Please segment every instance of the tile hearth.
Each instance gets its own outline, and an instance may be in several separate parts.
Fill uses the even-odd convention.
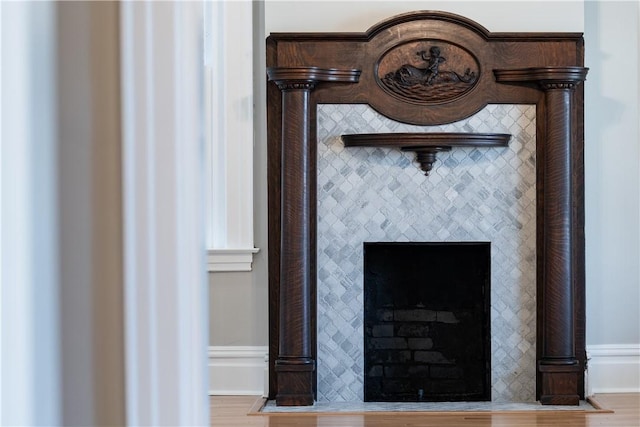
[[[363,401],[363,301],[362,242],[431,241],[490,241],[492,245],[491,343],[492,347],[492,402],[535,402],[535,384],[536,299],[535,295],[536,241],[535,105],[490,105],[470,118],[448,125],[428,127],[407,125],[386,119],[366,105],[319,105],[318,113],[318,404]],[[513,135],[509,148],[454,148],[451,152],[441,153],[430,176],[426,178],[414,163],[413,154],[383,148],[344,148],[339,136],[346,133],[425,132],[505,132]]]
[[[397,403],[379,402],[317,402],[312,406],[276,406],[275,402],[270,399],[259,412],[267,414],[272,413],[351,413],[374,412],[478,412],[501,411],[600,411],[586,401],[580,401],[580,406],[542,405],[536,402],[525,403],[509,402],[425,402],[411,403],[401,402]]]

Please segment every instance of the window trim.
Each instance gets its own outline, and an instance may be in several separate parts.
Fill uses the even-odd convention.
[[[254,247],[253,176],[254,115],[253,70],[253,2],[205,2],[205,27],[204,48],[205,76],[206,152],[208,180],[207,203],[207,264],[209,272],[226,271],[251,271],[253,255],[260,250]]]

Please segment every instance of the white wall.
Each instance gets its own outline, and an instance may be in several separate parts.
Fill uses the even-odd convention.
[[[202,2],[165,1],[161,2],[120,2],[120,41],[122,89],[122,178],[124,285],[126,372],[126,424],[140,426],[205,426],[209,419],[209,402],[207,396],[206,356],[208,313],[205,267],[204,220],[203,127],[203,25]]]
[[[355,32],[362,32],[374,25],[395,15],[418,10],[439,10],[458,14],[473,20],[493,32],[514,31],[550,31],[583,32],[583,12],[582,1],[554,1],[551,6],[551,1],[419,1],[333,0],[327,1],[309,0],[295,1],[265,0],[265,37],[271,32],[338,32],[342,31]]]
[[[201,15],[198,2],[119,3],[115,2],[13,2],[2,5],[2,187],[2,311],[1,391],[0,424],[13,426],[172,425],[206,425],[209,418],[205,369],[206,319],[203,225],[201,219],[201,115],[200,104]],[[122,81],[120,40],[128,53],[137,45],[136,59],[158,61],[135,69],[142,81],[140,92],[151,97],[147,89],[155,89],[146,119],[159,125],[148,138],[128,138],[123,150],[121,130],[121,102]],[[154,289],[135,287],[123,275],[123,236],[139,257],[132,263],[139,271],[151,264],[159,269],[135,277]],[[128,201],[148,202],[151,207],[123,227],[123,186]],[[136,183],[122,177],[123,163],[136,172],[161,195],[130,191]],[[156,14],[138,19],[150,31],[120,32],[133,21],[120,7]],[[132,155],[131,146],[143,149],[147,143],[154,146],[160,167],[150,168],[144,157]],[[147,122],[126,109],[125,119],[148,132]],[[134,343],[142,346],[152,341],[154,350],[130,357]],[[142,395],[148,406],[132,404],[134,394]],[[151,421],[138,415],[146,409],[155,413]],[[124,300],[138,304],[125,315]],[[149,317],[145,306],[158,311]]]
[[[1,104],[0,192],[2,200],[0,230],[2,240],[0,269],[1,337],[0,366],[0,425],[58,425],[62,422],[61,399],[57,393],[62,380],[58,370],[60,345],[57,299],[59,288],[58,268],[57,201],[56,129],[54,80],[56,67],[54,34],[56,30],[55,8],[51,3],[13,2],[0,5],[2,43]],[[38,126],[34,126],[32,117],[38,117]],[[46,399],[39,398],[37,394],[50,396]]]
[[[262,2],[254,2],[252,27],[254,31],[254,120],[255,136],[253,152],[254,224],[254,245],[261,250],[253,255],[252,272],[218,272],[209,274],[209,299],[210,313],[209,342],[211,346],[250,346],[259,347],[268,345],[268,302],[267,227],[266,140],[266,99],[265,72],[264,8]]]
[[[253,61],[254,113],[253,182],[254,246],[261,250],[253,256],[251,272],[214,272],[209,274],[209,305],[210,309],[209,340],[209,362],[210,394],[262,394],[268,381],[266,361],[268,338],[267,192],[266,171],[266,96],[265,75],[264,3],[256,0],[253,4],[252,22],[226,23],[230,26],[237,24],[238,28],[253,28]]]
[[[640,169],[639,98],[638,93],[640,76],[638,67],[639,35],[637,2],[607,2],[586,2],[585,63],[590,68],[585,88],[585,160],[586,188],[587,340],[588,344],[640,344],[640,244],[639,215]]]
[[[53,3],[17,2],[2,5],[3,121],[3,191],[2,207],[3,215],[2,262],[3,266],[2,313],[2,425],[123,425],[125,419],[124,396],[124,356],[122,310],[122,288],[120,192],[118,33],[118,3]]]
[[[639,63],[640,37],[639,24],[640,6],[638,2],[603,1],[585,3],[585,63],[590,69],[585,88],[585,104],[586,256],[587,350],[589,362],[587,387],[589,393],[640,391],[640,385],[640,194],[640,160]]]

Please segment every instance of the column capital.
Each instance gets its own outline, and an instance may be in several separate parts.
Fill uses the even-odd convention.
[[[316,82],[310,81],[284,80],[276,81],[275,82],[280,90],[282,91],[301,90],[310,91],[315,90]]]
[[[542,80],[538,82],[540,87],[543,91],[556,90],[573,90],[580,82],[571,81],[551,80]]]

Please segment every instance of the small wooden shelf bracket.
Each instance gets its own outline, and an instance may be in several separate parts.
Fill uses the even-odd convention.
[[[377,134],[353,134],[341,135],[345,147],[372,147],[399,148],[403,151],[413,151],[416,155],[416,159],[427,177],[433,168],[438,152],[450,151],[452,147],[507,147],[512,135],[508,134],[464,133],[379,133]]]

